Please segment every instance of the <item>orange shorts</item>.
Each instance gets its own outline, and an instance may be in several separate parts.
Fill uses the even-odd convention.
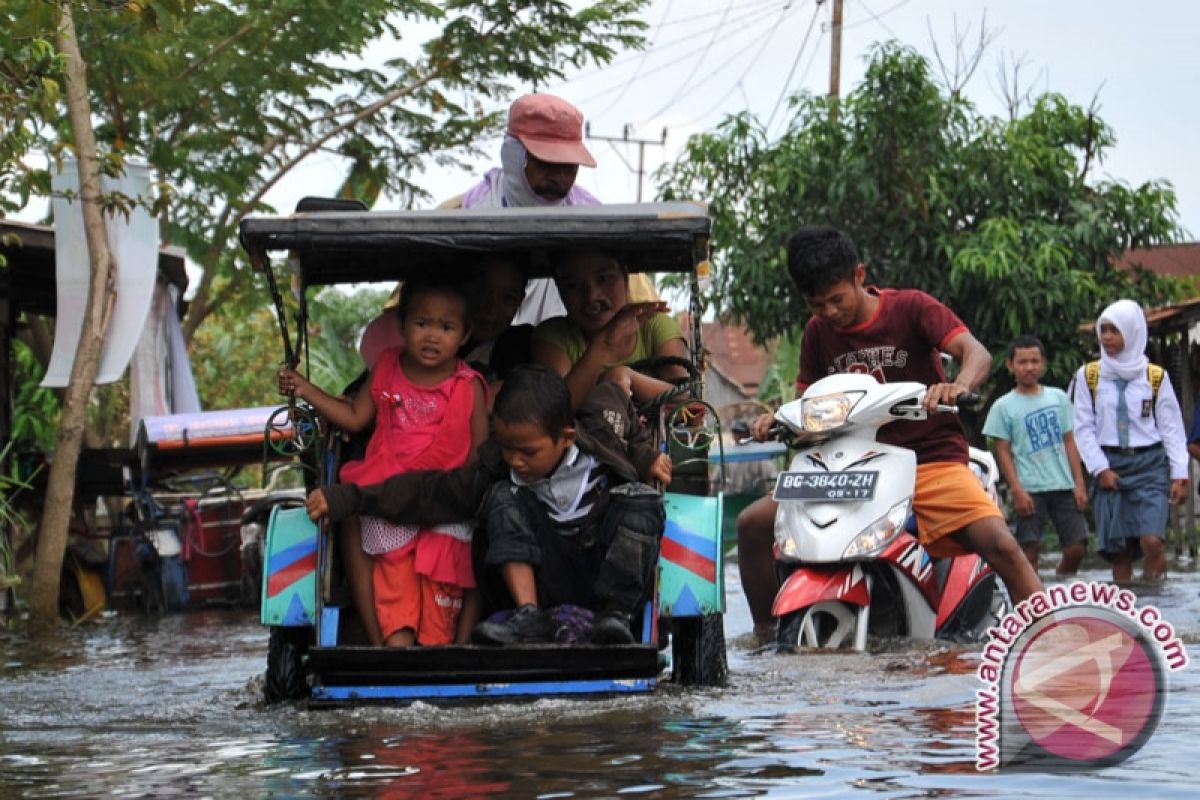
[[[417,573],[415,567],[415,551],[411,548],[404,556],[393,557],[386,554],[374,557],[373,576],[376,612],[384,640],[404,627],[414,630],[418,644],[425,645],[452,644],[456,640],[457,624],[463,601],[463,588],[450,584],[437,582]]]
[[[947,536],[974,522],[989,517],[1003,517],[1002,513],[981,485],[975,475],[965,463],[939,462],[918,465],[913,506],[917,520],[920,542],[933,557],[946,557],[964,554],[968,551]]]

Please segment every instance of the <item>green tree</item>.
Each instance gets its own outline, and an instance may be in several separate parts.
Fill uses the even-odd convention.
[[[18,20],[1,18],[8,24],[0,25],[0,143],[0,216],[25,206],[36,182],[35,175],[25,164],[25,157],[36,144],[46,125],[46,120],[52,118],[61,99],[61,74],[64,60],[53,45],[49,31],[37,37]]]
[[[199,394],[210,408],[249,407],[282,403],[283,399],[277,392],[275,374],[282,361],[283,350],[274,310],[266,306],[265,291],[259,293],[259,308],[242,315],[213,315],[200,328],[193,342],[193,368]],[[335,394],[357,377],[364,368],[356,346],[363,330],[382,308],[388,296],[387,289],[362,288],[350,293],[327,287],[309,302],[309,333],[311,378],[320,387]]]
[[[274,211],[263,201],[267,192],[309,159],[338,157],[369,168],[371,182],[406,203],[425,194],[412,180],[428,163],[453,161],[473,151],[475,140],[499,127],[508,95],[558,77],[567,66],[608,61],[617,48],[638,45],[644,24],[633,17],[645,0],[598,0],[584,4],[553,0],[341,0],[154,0],[87,4],[78,21],[81,49],[89,59],[90,89],[100,143],[113,154],[150,163],[159,180],[156,202],[166,240],[184,246],[204,271],[184,325],[189,340],[204,319],[230,297],[246,293],[252,277],[236,244],[237,224],[248,214]],[[54,24],[53,5],[37,0],[11,0],[0,13],[0,27],[20,23],[35,33]],[[44,194],[49,191],[49,172],[42,170],[33,189]],[[52,154],[58,141],[50,135],[41,144]],[[136,23],[139,35],[126,35]]]
[[[715,131],[692,137],[681,157],[658,175],[662,196],[707,199],[714,219],[715,278],[705,300],[722,316],[745,322],[760,341],[800,330],[809,313],[790,286],[782,247],[788,234],[802,224],[829,224],[847,231],[858,244],[872,280],[882,285],[923,288],[952,307],[995,354],[1021,332],[1041,335],[1052,351],[1050,379],[1063,385],[1091,344],[1078,335],[1076,326],[1122,295],[1153,305],[1172,298],[1176,285],[1143,273],[1131,277],[1113,263],[1126,249],[1173,241],[1180,236],[1172,188],[1163,180],[1135,186],[1096,176],[1097,167],[1115,140],[1113,132],[1096,114],[1052,93],[1036,99],[1025,112],[1006,120],[981,114],[959,92],[939,89],[924,58],[893,43],[875,49],[862,84],[839,102],[836,120],[829,99],[802,94],[793,99],[791,121],[781,136],[772,140],[762,122],[748,113],[725,118]]]

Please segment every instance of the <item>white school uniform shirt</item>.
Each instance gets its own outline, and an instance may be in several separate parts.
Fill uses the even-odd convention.
[[[1181,410],[1169,376],[1165,371],[1153,412],[1143,415],[1143,409],[1149,409],[1154,393],[1145,373],[1130,381],[1124,389],[1129,418],[1128,447],[1141,447],[1162,442],[1169,460],[1171,479],[1188,479],[1188,456]],[[1073,380],[1069,393],[1073,400],[1075,422],[1074,437],[1081,459],[1090,474],[1095,475],[1110,466],[1102,447],[1119,447],[1117,424],[1118,387],[1114,381],[1102,377],[1098,383],[1094,407],[1085,376],[1085,367],[1080,367]]]

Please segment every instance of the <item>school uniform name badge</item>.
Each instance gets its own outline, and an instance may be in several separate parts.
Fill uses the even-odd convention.
[[[976,693],[976,769],[993,770],[1081,771],[1119,764],[1142,748],[1157,729],[1164,710],[1168,673],[1186,668],[1189,656],[1174,629],[1154,606],[1138,606],[1134,593],[1111,584],[1078,581],[1049,587],[1021,602],[988,631],[977,675],[985,685]]]

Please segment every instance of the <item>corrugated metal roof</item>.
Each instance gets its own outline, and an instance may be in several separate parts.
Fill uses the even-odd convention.
[[[1157,274],[1182,277],[1193,276],[1200,276],[1200,242],[1158,245],[1146,248],[1137,248],[1129,250],[1117,261],[1117,266],[1126,269],[1138,266]]]

